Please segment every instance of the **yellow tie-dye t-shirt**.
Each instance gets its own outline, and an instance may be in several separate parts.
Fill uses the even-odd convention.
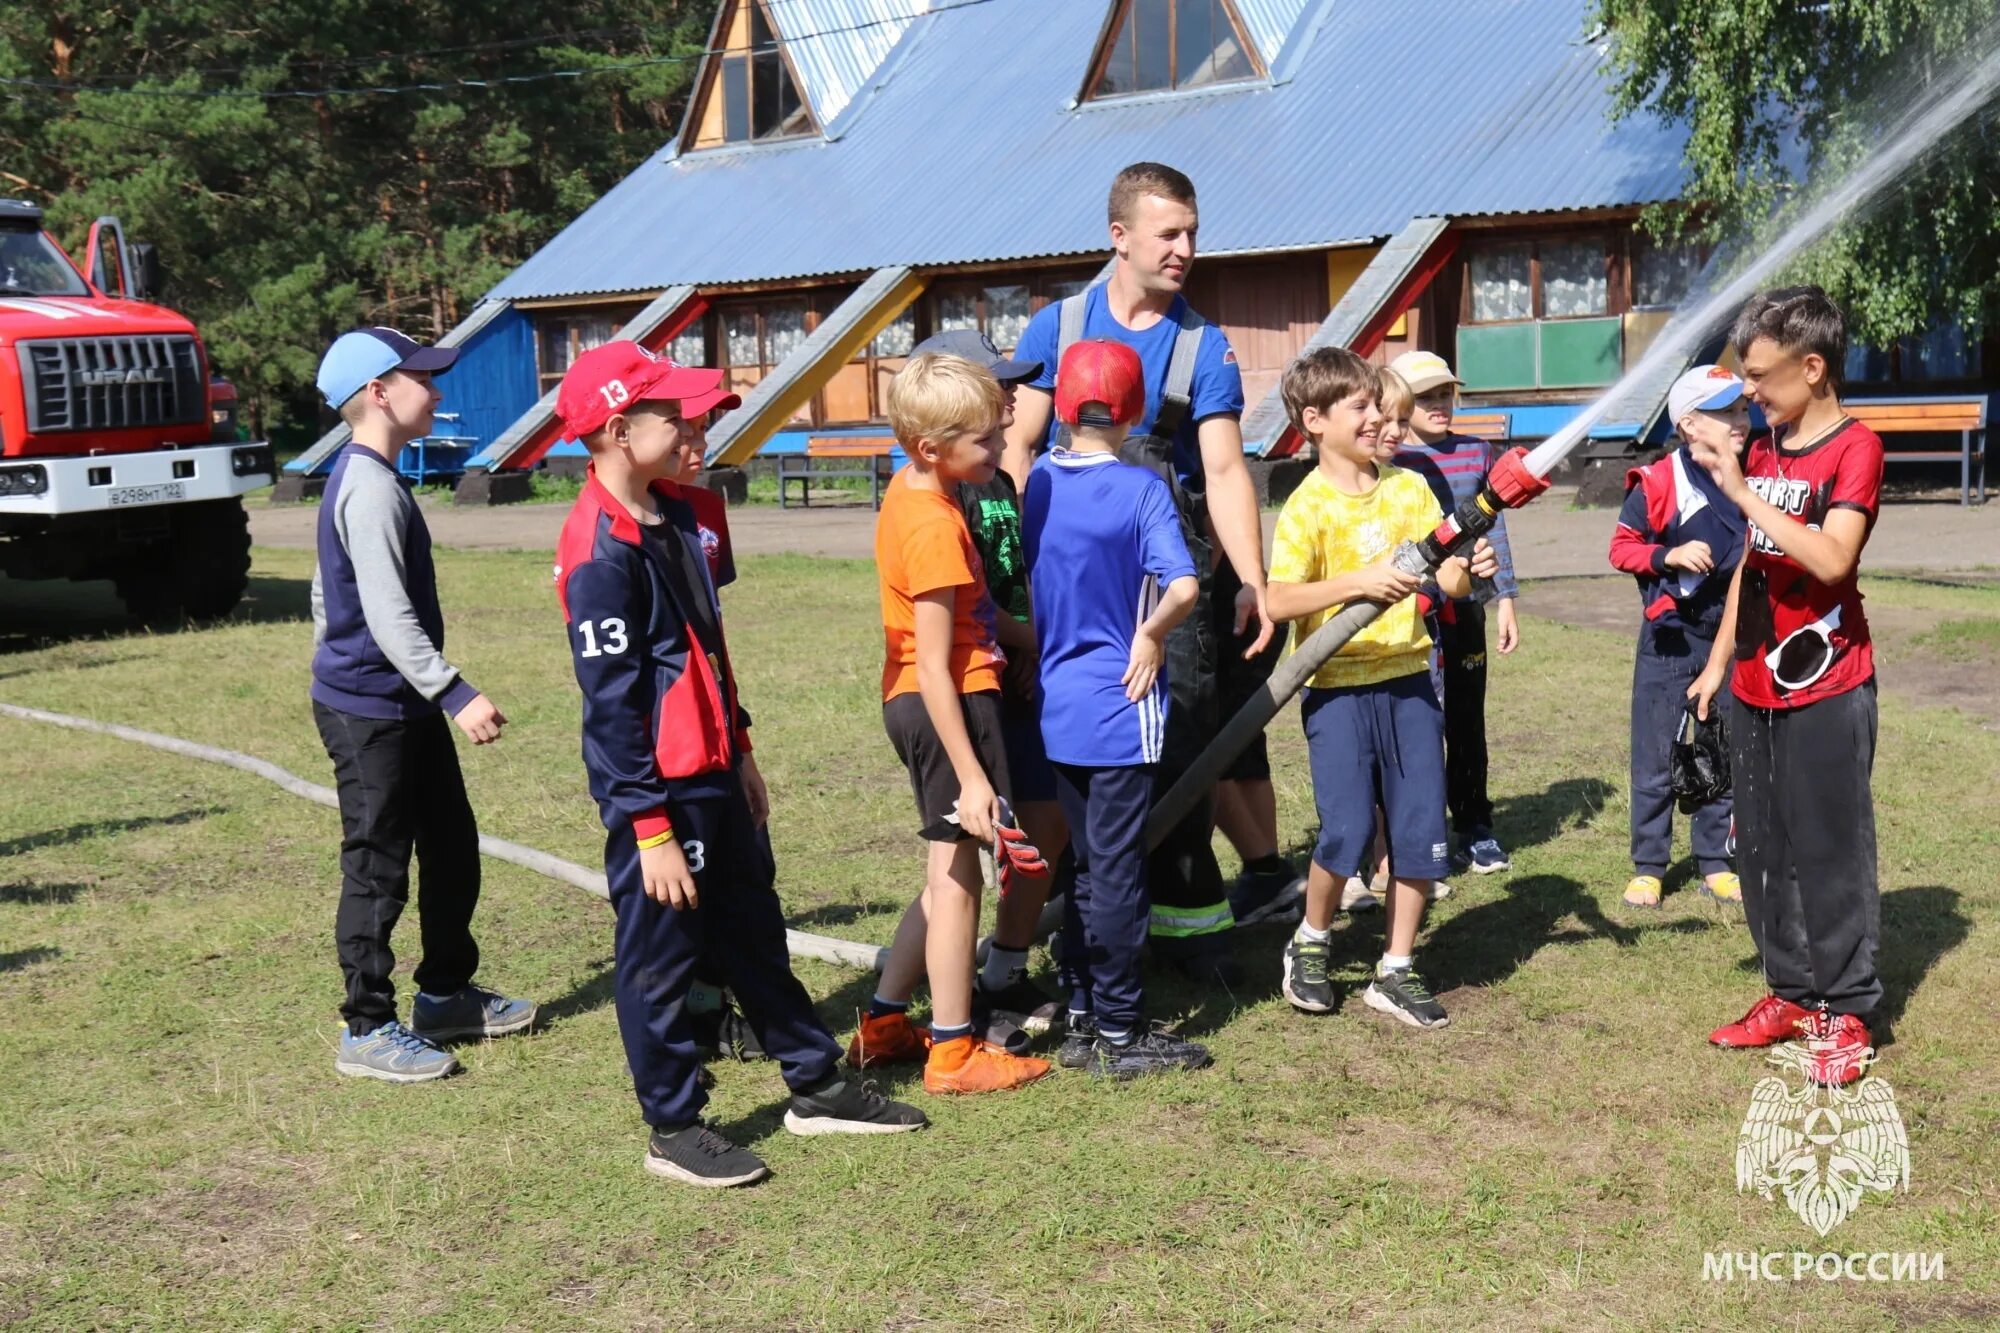
[[[1434,529],[1444,516],[1435,497],[1421,476],[1383,463],[1375,487],[1363,496],[1341,491],[1316,467],[1285,502],[1277,523],[1268,577],[1271,582],[1308,583],[1323,581],[1362,568],[1388,555],[1403,540],[1418,540]],[[1314,688],[1337,688],[1373,684],[1428,670],[1431,640],[1413,595],[1386,609],[1317,671],[1309,683]],[[1291,651],[1342,608],[1333,607],[1293,622]]]

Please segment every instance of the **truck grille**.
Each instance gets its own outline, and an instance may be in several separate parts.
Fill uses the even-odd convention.
[[[189,425],[206,420],[206,395],[196,341],[188,335],[120,335],[19,341],[18,345],[29,432],[46,433]]]

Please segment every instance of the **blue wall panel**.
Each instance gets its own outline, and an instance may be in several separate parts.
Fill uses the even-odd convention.
[[[491,442],[538,400],[533,323],[523,312],[511,306],[493,318],[465,344],[455,365],[437,381],[444,397],[441,411],[460,414],[458,424],[440,423],[439,433],[472,436],[483,446]]]

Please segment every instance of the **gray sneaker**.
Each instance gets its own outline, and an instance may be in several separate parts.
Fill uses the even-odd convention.
[[[419,992],[413,1004],[411,1026],[419,1035],[434,1042],[466,1038],[492,1038],[520,1032],[532,1024],[539,1008],[532,1000],[507,998],[477,985],[467,985],[455,994],[441,997]]]
[[[335,1063],[336,1072],[343,1075],[369,1078],[396,1083],[416,1083],[444,1078],[460,1068],[455,1057],[392,1019],[364,1036],[356,1037],[343,1028]]]
[[[1363,992],[1363,1000],[1370,1007],[1387,1014],[1410,1026],[1428,1030],[1448,1026],[1449,1020],[1446,1011],[1414,968],[1385,970],[1378,967],[1374,980]]]

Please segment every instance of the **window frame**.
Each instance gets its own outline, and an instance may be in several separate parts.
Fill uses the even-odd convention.
[[[1490,327],[1535,322],[1562,322],[1581,319],[1621,318],[1635,312],[1665,310],[1673,307],[1637,304],[1632,297],[1639,247],[1667,248],[1636,232],[1613,224],[1603,228],[1569,228],[1529,234],[1516,232],[1469,238],[1458,259],[1460,286],[1457,323],[1461,326]],[[1604,312],[1584,315],[1547,315],[1543,265],[1543,248],[1590,240],[1600,245],[1606,263],[1606,300]],[[1531,314],[1523,319],[1479,320],[1473,317],[1472,263],[1482,250],[1522,244],[1529,246]],[[1707,257],[1706,247],[1692,247],[1694,269],[1697,273]]]
[[[1180,5],[1189,0],[1170,0],[1167,64],[1170,81],[1164,86],[1112,93],[1098,92],[1118,40],[1135,8],[1136,0],[1116,0],[1109,17],[1100,34],[1098,48],[1088,68],[1083,89],[1076,100],[1080,106],[1096,102],[1115,102],[1137,97],[1158,96],[1245,86],[1268,80],[1269,74],[1260,51],[1250,37],[1234,0],[1217,0],[1251,71],[1240,78],[1183,87],[1179,81],[1179,31]],[[1192,0],[1204,4],[1209,0]]]
[[[763,0],[732,0],[720,9],[708,43],[711,54],[706,57],[685,114],[679,150],[683,154],[704,152],[737,151],[822,137],[824,132],[782,32]],[[752,6],[772,35],[774,48],[783,71],[798,96],[805,126],[796,133],[759,137],[754,134],[756,95],[755,61],[761,49],[752,44],[734,48],[726,44],[729,31],[745,5]],[[727,106],[721,107],[722,138],[710,143],[701,142],[702,125],[712,98],[722,95],[724,65],[739,60],[744,66],[746,110],[752,131],[750,137],[735,140],[727,137]]]

